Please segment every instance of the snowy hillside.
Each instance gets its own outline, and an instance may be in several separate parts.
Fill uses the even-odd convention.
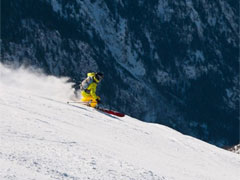
[[[66,179],[82,180],[86,179],[103,180],[113,179],[122,180],[132,179],[139,180],[143,179],[174,180],[237,180],[240,176],[240,156],[231,152],[216,147],[191,137],[182,134],[165,126],[154,124],[149,124],[127,116],[123,118],[112,117],[85,106],[72,106],[65,103],[72,94],[71,84],[66,83],[66,79],[60,79],[43,75],[39,72],[35,72],[23,69],[15,70],[8,69],[0,64],[0,175],[0,179],[9,180],[17,179],[21,180],[34,179],[40,180],[59,179]]]
[[[239,64],[239,2],[226,0],[179,0],[175,1],[165,0],[34,0],[6,0],[1,3],[1,13],[0,62],[31,65],[39,67],[49,74],[56,76],[68,76],[77,84],[84,78],[89,71],[99,71],[104,72],[104,80],[98,89],[106,104],[145,122],[153,122],[166,125],[186,134],[193,136],[220,147],[237,145],[239,141]],[[119,97],[113,101],[114,97]]]

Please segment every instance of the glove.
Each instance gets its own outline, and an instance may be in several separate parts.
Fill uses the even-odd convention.
[[[99,105],[100,102],[100,97],[98,95],[96,100]]]
[[[97,103],[99,104],[101,102],[100,99],[96,99]]]

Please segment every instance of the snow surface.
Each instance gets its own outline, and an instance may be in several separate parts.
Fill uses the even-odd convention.
[[[224,150],[189,136],[186,136],[176,131],[165,126],[154,124],[145,123],[133,118],[127,116],[123,118],[114,117],[97,111],[88,107],[82,106],[69,105],[65,103],[72,94],[71,84],[67,83],[65,78],[58,78],[44,75],[39,72],[30,71],[23,68],[16,70],[7,68],[0,64],[0,179],[14,180],[37,179],[41,180],[58,179],[72,179],[76,180],[93,179],[102,179],[106,180],[111,179],[123,180],[132,179],[139,180],[143,179],[174,180],[238,180],[240,176],[240,156],[231,152]]]

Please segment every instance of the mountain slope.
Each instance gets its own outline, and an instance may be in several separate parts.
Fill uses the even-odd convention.
[[[132,116],[147,122],[153,122],[167,125],[183,133],[200,138],[208,142],[221,146],[231,146],[239,143],[239,65],[239,2],[235,1],[221,0],[208,1],[204,0],[180,0],[176,1],[162,0],[131,0],[127,1],[119,0],[73,0],[69,1],[63,0],[6,0],[2,2],[1,21],[1,62],[13,62],[17,64],[28,64],[43,68],[48,73],[54,75],[69,76],[77,85],[86,75],[90,71],[102,71],[105,75],[105,79],[99,88],[103,100],[110,106],[126,112]]]
[[[82,179],[140,179],[177,180],[193,180],[197,179],[202,180],[212,179],[225,180],[237,180],[240,175],[240,157],[236,154],[232,153],[191,137],[182,134],[165,126],[145,123],[131,117],[117,118],[98,112],[91,108],[83,106],[72,106],[65,103],[72,91],[70,85],[66,83],[66,79],[60,79],[43,75],[22,69],[18,70],[11,70],[0,65],[1,72],[0,87],[0,144],[0,179],[7,179]]]

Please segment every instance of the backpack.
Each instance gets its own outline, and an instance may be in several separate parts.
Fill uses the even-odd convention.
[[[84,79],[80,85],[80,89],[81,91],[86,90],[93,81],[93,77],[87,77],[85,80]]]

